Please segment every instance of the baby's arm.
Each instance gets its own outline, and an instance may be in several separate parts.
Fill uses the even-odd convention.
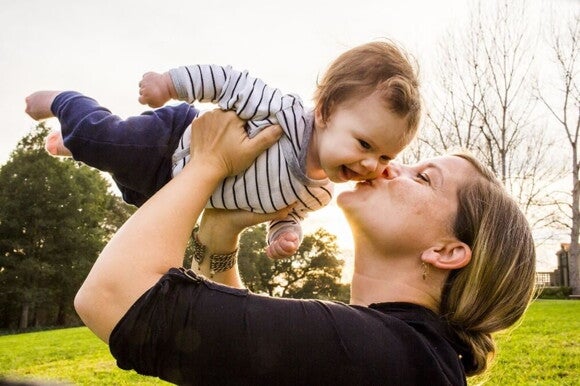
[[[275,114],[281,110],[284,104],[291,106],[296,99],[291,96],[283,96],[280,90],[267,86],[263,80],[250,76],[248,72],[236,70],[230,66],[208,65],[193,65],[173,69],[169,72],[179,99],[191,103],[195,101],[216,103],[223,110],[233,110],[241,119],[257,121],[271,118],[270,124],[274,124]]]
[[[266,253],[269,258],[274,259],[280,259],[292,256],[297,252],[300,244],[300,239],[298,235],[293,232],[284,232],[271,242],[266,249]]]
[[[171,99],[176,99],[192,103],[195,101],[217,103],[217,99],[227,79],[227,75],[221,66],[199,66],[180,67],[161,74],[153,72],[148,72],[144,74],[142,79],[139,84],[139,102],[154,107],[160,107]],[[211,84],[213,90],[206,90],[205,86]],[[215,76],[213,70],[215,68]]]
[[[241,118],[245,120],[254,121],[254,125],[260,127],[277,123],[276,113],[287,107],[302,103],[297,96],[289,95],[283,95],[280,90],[268,86],[261,79],[250,76],[247,71],[241,71],[234,69],[230,66],[208,65],[193,65],[175,68],[163,74],[149,73],[145,74],[140,84],[140,102],[155,107],[173,98],[190,103],[197,101],[215,103],[223,110],[232,110]],[[250,132],[251,137],[254,133],[253,128]]]
[[[297,252],[302,240],[302,228],[299,221],[296,217],[296,213],[290,213],[286,218],[270,222],[267,236],[268,244],[266,251],[269,258],[276,259],[285,258],[291,256]]]
[[[145,74],[139,84],[139,102],[142,104],[146,104],[153,108],[161,107],[162,106],[171,99],[177,99],[178,96],[170,76],[168,72],[161,74],[153,72],[149,72]]]

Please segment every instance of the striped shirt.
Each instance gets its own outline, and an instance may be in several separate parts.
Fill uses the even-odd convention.
[[[240,209],[261,213],[272,213],[297,202],[297,205],[287,218],[271,222],[269,226],[268,243],[274,240],[280,232],[293,231],[302,239],[301,221],[306,217],[307,212],[319,209],[329,203],[332,197],[333,187],[329,179],[313,180],[306,175],[306,155],[312,134],[314,118],[312,111],[306,112],[299,96],[291,94],[282,94],[280,90],[268,86],[260,79],[251,77],[247,71],[239,71],[232,68],[214,65],[194,65],[170,70],[170,75],[178,95],[178,99],[191,103],[195,101],[215,103],[222,109],[235,111],[240,118],[248,121],[246,128],[249,136],[253,137],[265,127],[274,124],[280,124],[284,133],[280,140],[257,158],[255,162],[244,172],[238,175],[226,178],[210,198],[207,207],[225,209]],[[188,128],[182,137],[179,145],[174,154],[173,176],[179,173],[190,157],[188,152],[192,128]]]

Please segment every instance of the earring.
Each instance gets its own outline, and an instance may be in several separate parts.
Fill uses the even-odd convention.
[[[425,281],[429,273],[429,264],[422,262],[422,279]]]

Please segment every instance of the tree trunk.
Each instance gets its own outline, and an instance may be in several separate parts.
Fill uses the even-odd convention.
[[[66,323],[66,306],[65,304],[66,300],[62,299],[59,302],[58,306],[58,310],[56,324],[58,326],[64,326]]]
[[[573,178],[572,201],[572,220],[571,235],[568,264],[570,283],[574,294],[580,294],[580,272],[578,271],[580,255],[580,247],[578,241],[580,230],[580,187],[579,172],[577,158],[577,152],[573,150]]]
[[[21,315],[19,327],[22,330],[27,328],[28,326],[29,311],[30,307],[30,303],[26,302],[22,304]]]
[[[580,279],[578,269],[579,264],[580,266],[580,254],[578,242],[570,244],[568,264],[569,264],[569,271],[570,285],[572,288],[573,294],[580,295]],[[575,236],[578,238],[578,235]]]

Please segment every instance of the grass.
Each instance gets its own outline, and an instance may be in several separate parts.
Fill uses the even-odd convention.
[[[547,386],[580,385],[580,301],[572,300],[536,300],[531,306],[525,315],[521,324],[516,329],[496,334],[496,340],[498,348],[495,360],[490,369],[484,376],[469,378],[469,385],[538,385]]]
[[[498,351],[496,359],[489,372],[483,376],[470,378],[469,385],[579,385],[580,376],[580,301],[552,300],[537,300],[532,304],[521,325],[511,331],[497,334]],[[19,381],[40,381],[45,384],[108,385],[166,385],[168,384],[155,378],[141,376],[133,372],[118,369],[106,345],[99,340],[87,328],[71,328],[66,329],[4,336],[0,336],[0,376]]]
[[[0,336],[0,375],[11,380],[24,381],[36,381],[42,384],[109,385],[170,385],[158,379],[139,375],[132,371],[125,371],[118,368],[106,345],[84,327],[65,329],[4,336]]]

